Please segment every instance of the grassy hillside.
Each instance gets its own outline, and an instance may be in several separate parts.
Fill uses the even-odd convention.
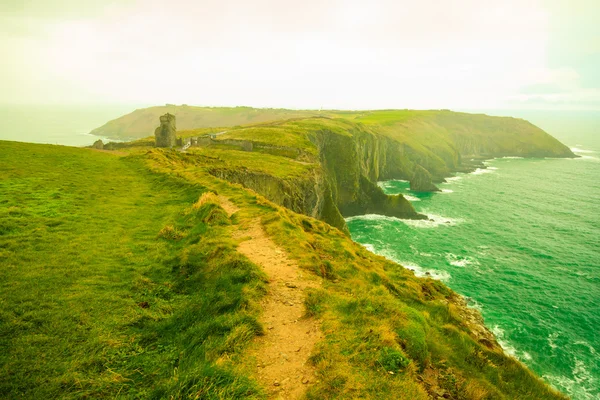
[[[101,136],[130,139],[146,137],[154,133],[159,116],[168,112],[177,116],[178,130],[206,128],[202,133],[210,131],[219,132],[233,126],[248,125],[293,119],[302,119],[318,116],[348,120],[377,128],[381,132],[409,146],[418,152],[431,152],[442,159],[446,165],[422,165],[428,169],[457,167],[459,160],[454,153],[458,152],[463,156],[480,156],[489,157],[507,155],[542,156],[573,157],[572,153],[548,134],[526,121],[508,117],[493,117],[482,114],[459,113],[446,110],[388,110],[362,111],[259,109],[248,107],[201,107],[168,105],[140,109],[109,122],[90,133]],[[256,136],[251,127],[236,133],[237,137]]]
[[[216,127],[242,125],[300,117],[318,115],[318,111],[302,111],[279,109],[259,109],[248,107],[199,107],[183,105],[166,105],[140,109],[111,121],[100,127],[93,130],[90,134],[118,139],[136,139],[152,135],[156,127],[159,116],[169,113],[177,116],[177,129],[182,130],[197,128]]]
[[[438,281],[416,278],[412,272],[367,251],[330,225],[279,206],[257,194],[213,176],[203,167],[210,159],[236,170],[257,160],[238,161],[241,151],[224,148],[209,154],[131,147],[115,153],[45,145],[0,142],[0,293],[0,398],[190,398],[217,399],[273,397],[297,376],[282,377],[276,386],[264,380],[256,355],[273,328],[264,324],[264,304],[272,299],[273,282],[262,265],[254,264],[240,252],[248,227],[255,222],[290,260],[290,273],[306,276],[319,284],[302,290],[305,318],[318,321],[322,336],[305,362],[315,373],[300,384],[307,399],[384,398],[413,399],[561,399],[558,395],[514,359],[505,355],[479,321],[477,313],[466,308],[458,296]],[[289,170],[290,177],[312,166],[296,162],[298,170]],[[252,167],[270,171],[277,162]],[[234,212],[224,206],[224,200],[236,206]]]

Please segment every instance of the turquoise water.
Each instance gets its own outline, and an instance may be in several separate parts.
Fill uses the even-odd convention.
[[[375,215],[349,218],[348,223],[353,239],[375,252],[397,261],[423,276],[427,274],[446,283],[454,290],[470,298],[470,304],[482,311],[488,327],[492,329],[507,352],[514,355],[555,387],[576,399],[599,399],[600,394],[600,141],[594,135],[578,135],[564,141],[584,157],[577,159],[498,159],[487,162],[490,168],[469,174],[460,174],[440,186],[444,192],[418,195],[409,193],[407,182],[393,181],[379,183],[386,192],[407,194],[418,211],[429,215],[434,221],[406,221]]]

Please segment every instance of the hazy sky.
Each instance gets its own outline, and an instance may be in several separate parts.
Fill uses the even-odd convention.
[[[306,108],[569,108],[600,109],[600,0],[379,0],[245,0],[93,0],[0,0],[0,50],[4,56],[0,68],[0,103],[101,103],[225,105],[243,105]]]

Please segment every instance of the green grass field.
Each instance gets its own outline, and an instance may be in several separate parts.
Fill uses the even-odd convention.
[[[201,186],[151,173],[137,157],[124,158],[105,153],[67,147],[0,142],[0,388],[0,398],[166,398],[205,389],[206,398],[251,397],[259,392],[255,384],[214,364],[224,354],[236,352],[235,339],[228,334],[240,327],[261,330],[256,321],[257,309],[240,306],[261,296],[261,276],[253,265],[239,258],[219,226],[210,229],[203,219],[210,210],[184,216],[184,211],[196,201],[205,189]],[[194,237],[170,235],[167,226]]]

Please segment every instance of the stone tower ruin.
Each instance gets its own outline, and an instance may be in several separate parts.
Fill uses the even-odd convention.
[[[160,116],[160,126],[156,128],[155,133],[155,141],[156,147],[174,147],[176,144],[176,119],[174,115],[167,113],[167,114]]]

